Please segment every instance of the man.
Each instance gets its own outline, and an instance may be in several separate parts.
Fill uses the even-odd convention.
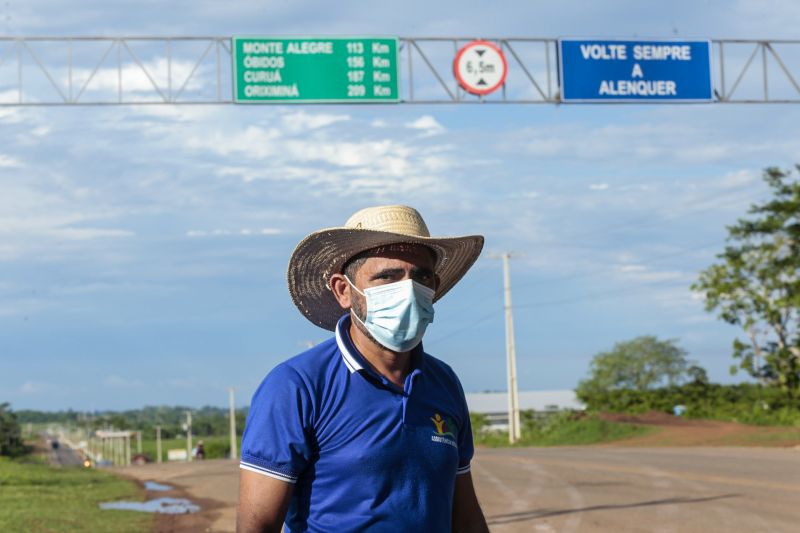
[[[469,469],[473,447],[469,415],[461,385],[450,367],[424,352],[420,341],[433,316],[433,304],[460,280],[481,253],[483,237],[432,238],[418,211],[406,206],[380,206],[358,211],[342,227],[316,231],[302,240],[290,258],[288,270],[289,291],[295,305],[312,323],[335,332],[335,337],[275,367],[253,396],[242,444],[238,531],[288,531],[489,531],[476,498]]]

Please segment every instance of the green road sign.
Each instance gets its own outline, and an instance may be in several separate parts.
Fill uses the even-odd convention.
[[[344,103],[350,102],[395,103],[399,101],[398,65],[398,38],[342,37],[333,38],[321,36],[296,38],[279,37],[233,37],[234,99],[237,103]]]

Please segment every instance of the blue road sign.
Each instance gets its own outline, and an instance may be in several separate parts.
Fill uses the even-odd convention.
[[[643,102],[664,101],[669,102],[712,101],[712,90],[710,56],[710,41],[658,40],[637,41],[627,40],[592,40],[560,39],[559,44],[559,63],[562,91],[562,102]]]

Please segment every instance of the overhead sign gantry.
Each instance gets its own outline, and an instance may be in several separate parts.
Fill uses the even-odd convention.
[[[186,37],[0,37],[0,106],[151,105],[178,105],[251,103],[513,104],[630,103],[800,103],[800,40],[646,40],[514,38],[320,36]]]

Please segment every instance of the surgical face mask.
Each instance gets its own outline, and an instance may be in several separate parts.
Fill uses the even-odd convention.
[[[362,292],[345,276],[353,289],[366,298],[367,311],[365,320],[361,320],[354,311],[352,315],[362,323],[375,340],[383,346],[397,352],[406,352],[417,346],[421,340],[429,323],[433,322],[434,313],[433,304],[434,290],[410,279],[388,284],[367,288]]]

